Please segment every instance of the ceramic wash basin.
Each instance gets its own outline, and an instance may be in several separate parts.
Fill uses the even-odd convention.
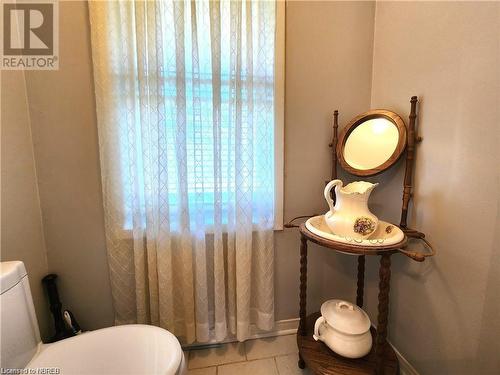
[[[367,239],[360,239],[340,236],[333,233],[329,228],[325,220],[324,215],[320,215],[309,218],[306,222],[305,225],[308,230],[314,234],[329,240],[352,245],[367,246],[367,247],[386,246],[397,244],[404,240],[404,234],[400,228],[390,223],[380,220],[377,228],[373,234]]]

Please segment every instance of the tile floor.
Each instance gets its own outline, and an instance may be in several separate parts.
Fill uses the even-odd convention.
[[[184,353],[188,359],[188,375],[309,375],[312,373],[307,370],[302,370],[297,367],[298,353],[295,334],[275,337],[251,340],[241,343],[231,343],[212,348],[197,350],[194,349]]]

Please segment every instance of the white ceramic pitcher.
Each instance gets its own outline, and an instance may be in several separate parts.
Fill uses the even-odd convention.
[[[329,206],[329,210],[325,215],[325,221],[332,232],[337,235],[359,239],[367,239],[376,230],[379,220],[368,208],[368,201],[371,191],[378,185],[363,181],[352,182],[344,187],[342,180],[331,180],[324,189],[324,196]],[[330,192],[333,187],[335,187],[336,201],[334,205]]]

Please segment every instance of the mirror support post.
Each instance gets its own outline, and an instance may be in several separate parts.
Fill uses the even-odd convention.
[[[331,143],[329,145],[332,149],[332,165],[331,180],[337,179],[337,158],[336,151],[338,139],[338,110],[334,110],[333,121],[333,135]]]
[[[333,180],[337,179],[337,156],[336,151],[337,153],[338,133],[338,110],[334,110],[333,121],[333,134],[331,143],[329,145],[332,149],[332,163],[331,180]],[[334,188],[330,193],[333,200],[333,203],[335,203],[336,197],[335,198]],[[325,182],[328,183],[329,181]]]
[[[416,110],[416,106],[418,101],[417,96],[412,96],[410,101],[411,105],[407,136],[407,147],[406,162],[403,191],[403,199],[400,226],[402,228],[407,228],[407,218],[409,202],[412,195],[412,182],[413,170],[415,155],[415,144],[416,142],[415,127],[417,115]]]

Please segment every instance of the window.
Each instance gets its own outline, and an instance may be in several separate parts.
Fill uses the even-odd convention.
[[[235,210],[234,201],[238,199],[252,199],[253,221],[262,220],[262,211],[272,214],[275,229],[282,229],[284,65],[284,3],[254,2],[241,4],[237,12],[235,3],[221,2],[219,18],[214,18],[212,4],[206,1],[180,3],[181,9],[169,2],[146,3],[145,8],[110,18],[108,22],[112,24],[107,31],[113,33],[111,40],[122,43],[124,35],[133,35],[128,45],[112,48],[109,67],[111,76],[107,83],[114,89],[106,91],[109,128],[100,130],[100,140],[104,130],[107,134],[108,146],[119,161],[111,170],[119,183],[114,194],[115,209],[125,230],[139,226],[145,227],[148,221],[148,210],[152,207],[162,207],[168,212],[170,229],[176,231],[180,228],[182,212],[187,206],[190,227],[194,230],[201,221],[206,228],[220,221],[225,225]],[[235,17],[242,21],[239,28]]]

